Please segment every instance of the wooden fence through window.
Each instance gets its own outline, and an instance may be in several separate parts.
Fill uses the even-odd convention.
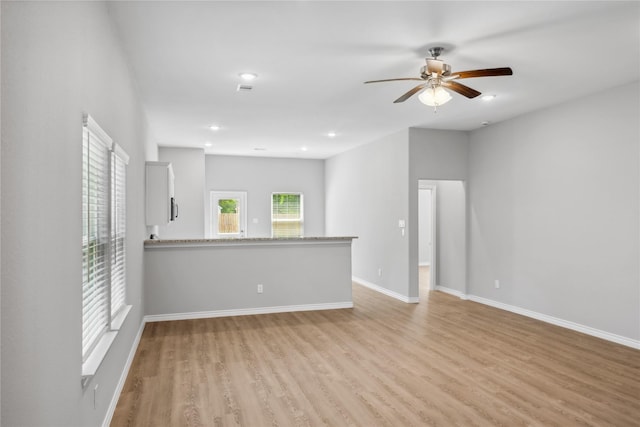
[[[239,233],[239,213],[218,213],[218,233]]]

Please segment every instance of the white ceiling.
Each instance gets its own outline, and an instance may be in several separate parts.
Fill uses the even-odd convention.
[[[338,1],[228,1],[109,2],[109,9],[135,74],[154,140],[161,146],[202,147],[208,142],[207,154],[219,154],[311,158],[324,158],[409,127],[467,130],[479,128],[485,120],[494,123],[544,107],[640,79],[640,3],[603,1],[536,2]],[[447,48],[441,57],[454,71],[511,66],[514,76],[466,79],[463,83],[482,92],[498,95],[492,103],[453,94],[453,100],[435,112],[413,97],[400,105],[392,102],[415,85],[416,81],[363,84],[366,80],[417,76],[430,47],[436,45]],[[247,71],[259,74],[250,93],[237,93],[238,73]],[[222,127],[217,133],[207,128],[214,122]],[[326,136],[331,130],[338,134],[334,139]]]

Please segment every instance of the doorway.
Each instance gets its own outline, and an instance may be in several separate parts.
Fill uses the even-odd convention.
[[[419,296],[427,297],[429,291],[435,289],[436,283],[436,265],[435,258],[437,254],[436,247],[436,220],[435,216],[437,211],[436,208],[437,199],[436,195],[437,187],[436,183],[423,183],[421,182],[419,186],[419,220],[418,224],[419,236],[419,272],[418,276],[419,280]]]
[[[210,229],[212,238],[241,238],[246,236],[247,224],[246,192],[212,191],[210,199]]]
[[[466,298],[466,248],[467,244],[466,229],[466,186],[464,181],[458,180],[419,180],[418,194],[418,297],[423,299],[428,297],[429,291],[436,290],[452,294],[462,298]]]

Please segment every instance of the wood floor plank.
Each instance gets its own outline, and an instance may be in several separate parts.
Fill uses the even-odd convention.
[[[354,284],[354,309],[289,313],[152,323],[147,324],[112,420],[112,426],[520,426],[640,426],[640,351],[490,307],[422,289],[420,304],[406,304]]]

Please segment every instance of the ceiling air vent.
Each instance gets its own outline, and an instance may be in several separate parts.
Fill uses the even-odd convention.
[[[244,84],[238,84],[237,89],[238,92],[248,92],[252,90],[254,88],[250,85]]]

